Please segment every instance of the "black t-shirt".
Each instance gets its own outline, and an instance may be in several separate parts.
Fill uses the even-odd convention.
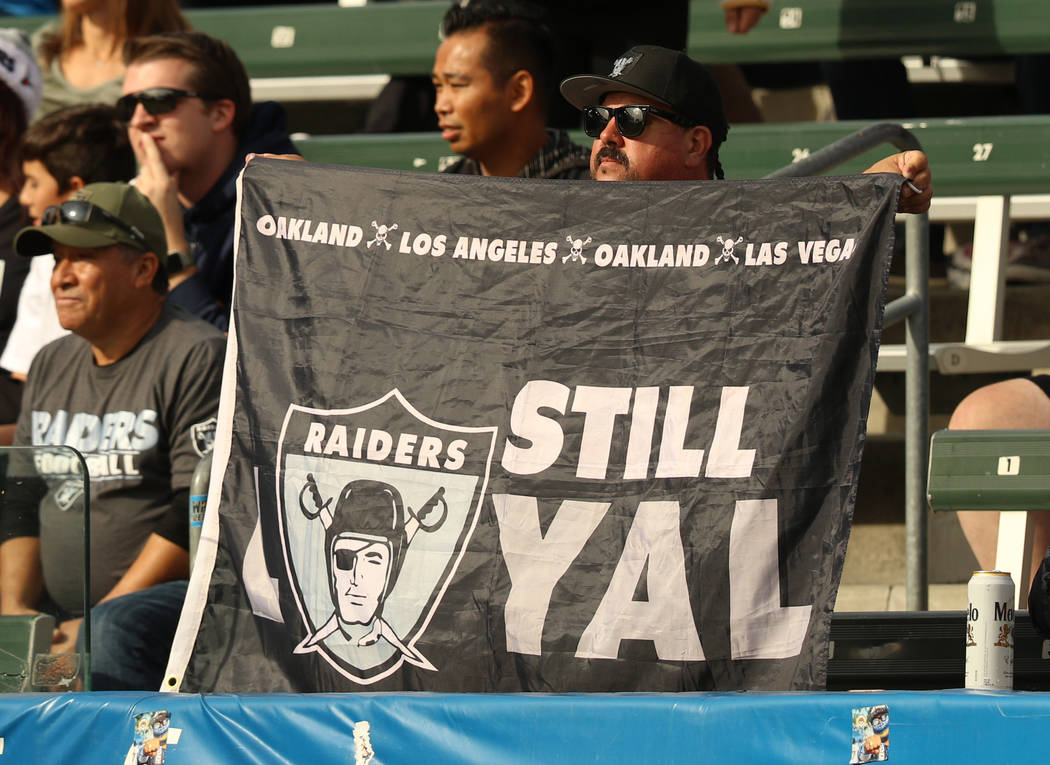
[[[20,229],[29,223],[22,208],[18,202],[17,196],[12,195],[0,208],[0,351],[6,345],[16,317],[20,293],[30,268],[31,259],[17,255],[13,249],[13,241],[16,234]]]

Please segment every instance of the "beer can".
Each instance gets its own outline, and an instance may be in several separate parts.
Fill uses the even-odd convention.
[[[976,571],[968,582],[968,607],[966,623],[965,685],[969,689],[1013,689],[1014,604],[1015,591],[1011,576],[1008,572],[994,571]]]

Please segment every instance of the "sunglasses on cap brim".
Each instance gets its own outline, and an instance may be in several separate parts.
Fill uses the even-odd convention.
[[[695,123],[684,116],[647,105],[628,105],[614,108],[602,106],[592,106],[584,108],[584,133],[593,138],[598,138],[611,119],[615,118],[617,130],[624,138],[636,138],[644,132],[650,116],[660,117],[683,127],[692,127]]]
[[[129,121],[132,117],[138,104],[142,104],[145,111],[151,115],[158,115],[170,112],[176,108],[180,100],[187,98],[199,98],[203,100],[216,100],[218,96],[180,89],[160,87],[143,90],[122,96],[116,103],[116,107],[118,118],[123,121]]]
[[[127,233],[135,243],[139,245],[143,251],[151,250],[143,234],[138,228],[127,223],[100,207],[85,200],[68,200],[58,205],[50,206],[45,210],[41,220],[42,225],[54,225],[60,223],[76,225],[83,225],[101,219]]]

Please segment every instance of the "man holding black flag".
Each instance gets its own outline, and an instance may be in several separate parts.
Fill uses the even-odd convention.
[[[725,177],[717,154],[729,131],[716,84],[705,68],[682,52],[656,46],[633,46],[615,61],[610,75],[578,75],[562,81],[561,94],[584,113],[584,131],[594,139],[591,151],[591,176],[597,180],[707,180]],[[887,172],[902,174],[909,181],[902,190],[898,212],[923,213],[929,208],[932,189],[926,155],[919,151],[908,151],[889,156],[867,169],[866,173]]]
[[[846,547],[878,341],[883,294],[902,179],[891,175],[721,184],[539,184],[260,162],[242,175],[242,279],[237,286],[239,376],[225,380],[235,399],[222,438],[252,426],[271,435],[250,445],[232,439],[227,465],[263,465],[262,479],[222,465],[210,566],[187,602],[168,670],[173,689],[277,691],[290,690],[591,691],[822,688],[826,675],[828,630]],[[728,127],[703,69],[679,52],[642,47],[621,58],[610,77],[582,78],[591,135],[595,177],[704,180],[718,174],[716,153]],[[253,352],[286,335],[289,319],[303,330],[277,350],[285,374],[263,374],[273,363]],[[928,189],[924,157],[919,152],[872,168],[905,170]],[[341,586],[367,568],[375,579],[368,592]],[[440,528],[416,511],[441,495]],[[363,500],[366,486],[384,501]]]

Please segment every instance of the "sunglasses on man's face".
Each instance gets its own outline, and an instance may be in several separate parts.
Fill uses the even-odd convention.
[[[609,120],[615,117],[617,130],[624,138],[636,138],[644,132],[650,115],[660,117],[683,127],[691,127],[694,123],[684,116],[647,105],[628,105],[615,108],[600,106],[587,107],[583,110],[584,118],[584,133],[593,138],[598,138],[608,124]]]
[[[158,115],[170,112],[176,108],[180,100],[187,98],[200,98],[204,100],[214,100],[216,96],[181,89],[158,87],[144,90],[122,96],[117,102],[116,106],[118,118],[124,121],[130,121],[135,111],[137,105],[141,103],[147,113],[151,115]]]
[[[43,225],[53,225],[59,223],[78,225],[96,221],[100,218],[124,231],[146,252],[150,249],[143,234],[138,228],[127,223],[100,207],[85,200],[68,200],[58,205],[50,206],[45,210],[41,220]]]

